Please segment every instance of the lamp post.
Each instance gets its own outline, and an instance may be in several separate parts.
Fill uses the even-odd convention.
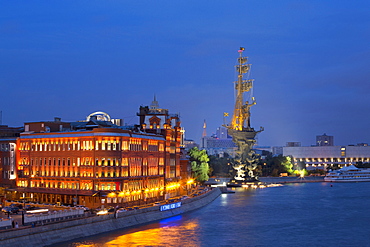
[[[22,200],[23,198],[23,202],[22,217],[22,225],[24,225],[24,218],[25,204],[25,195],[23,192],[23,196]]]
[[[192,185],[194,181],[193,179],[189,179],[187,182],[187,195],[189,195],[189,190],[190,190]]]
[[[24,225],[24,208],[22,211],[22,225]]]

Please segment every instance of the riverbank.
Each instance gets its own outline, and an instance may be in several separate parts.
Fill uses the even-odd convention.
[[[161,211],[161,206],[155,206],[124,212],[120,214],[113,214],[91,217],[46,225],[33,228],[19,229],[18,230],[0,233],[0,246],[4,247],[25,246],[46,246],[74,239],[95,235],[101,233],[134,226],[147,223],[185,213],[202,207],[210,203],[218,197],[221,193],[220,189],[215,188],[193,198],[189,198],[181,201],[181,206],[172,209]]]
[[[324,180],[324,176],[311,176],[313,177],[308,176],[306,177],[301,178],[299,177],[259,177],[259,181],[266,183],[283,183],[281,184],[288,183],[300,183],[319,182],[325,182]]]

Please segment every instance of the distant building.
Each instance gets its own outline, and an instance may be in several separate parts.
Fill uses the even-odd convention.
[[[256,151],[265,151],[271,153],[272,153],[273,148],[270,146],[254,146],[253,150],[254,149]]]
[[[219,139],[230,139],[232,138],[229,134],[228,136],[228,131],[226,127],[220,126],[222,127],[218,127],[216,131],[216,137]]]
[[[220,139],[213,137],[202,137],[201,142],[201,149],[205,149],[206,150],[208,155],[216,155],[223,156],[224,153],[228,153],[231,156],[235,156],[235,152],[236,146],[232,139]]]
[[[287,142],[286,145],[288,147],[300,147],[301,145],[301,143],[299,142]]]
[[[71,128],[71,126],[70,122],[63,122],[62,123],[61,118],[56,117],[55,116],[54,121],[51,121],[30,122],[24,124],[24,131],[27,132],[31,132],[29,131],[44,133],[62,131],[67,130]]]
[[[313,146],[309,147],[283,147],[283,156],[292,156],[294,164],[296,165],[304,163],[307,170],[326,169],[335,166],[341,167],[356,164],[357,162],[361,162],[366,163],[370,162],[370,146]]]
[[[253,147],[253,149],[257,155],[258,153],[262,159],[265,159],[267,155],[272,154],[272,152],[273,148],[269,146],[257,146]]]
[[[368,146],[368,143],[359,143],[355,146]]]
[[[333,136],[329,136],[324,133],[323,135],[316,136],[316,145],[319,146],[334,146],[334,138]]]
[[[283,147],[281,146],[275,146],[273,147],[272,148],[272,152],[273,156],[283,155]]]
[[[199,145],[197,143],[196,144],[194,140],[188,139],[184,139],[184,146],[185,150],[189,150],[193,148],[194,147],[198,147],[199,149]]]
[[[231,156],[233,157],[235,156],[236,146],[231,137],[232,136],[229,136],[227,132],[227,128],[223,127],[224,126],[217,128],[216,133],[211,136],[204,136],[204,133],[206,133],[205,128],[206,125],[204,123],[203,130],[203,135],[201,139],[200,148],[200,149],[204,149],[206,150],[208,155],[216,155],[222,157],[223,157],[224,153],[226,153]]]

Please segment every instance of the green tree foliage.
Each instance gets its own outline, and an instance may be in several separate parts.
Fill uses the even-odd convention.
[[[284,157],[281,155],[277,156],[273,156],[270,154],[266,156],[267,157],[263,160],[261,160],[262,165],[262,176],[278,176],[282,173],[287,172],[284,166],[280,164],[283,162]]]
[[[326,174],[326,170],[320,169],[317,169],[313,170],[307,171],[308,175],[319,175],[317,176],[321,175],[325,175]]]
[[[285,169],[287,173],[292,174],[294,173],[293,169],[291,168],[293,168],[293,164],[291,162],[291,158],[288,156],[283,156],[283,159],[281,160],[281,164]]]
[[[224,157],[219,157],[215,155],[210,155],[209,158],[210,159],[209,164],[211,170],[211,174],[209,175],[214,176],[227,177],[231,176],[231,171],[232,173],[234,169],[232,167],[233,159],[226,153],[225,152]]]
[[[210,169],[208,164],[209,160],[209,159],[208,155],[205,150],[200,150],[196,147],[195,147],[191,149],[190,149],[188,153],[190,157],[191,167],[194,177],[197,182],[201,182],[201,183],[208,180],[209,178],[208,173],[209,175]]]
[[[279,155],[280,156],[273,156],[270,154],[268,154],[265,159],[260,161],[259,165],[261,168],[261,176],[280,176],[281,173],[287,173],[290,175],[307,175],[307,171],[305,169],[298,167],[294,167],[291,161],[291,157]]]

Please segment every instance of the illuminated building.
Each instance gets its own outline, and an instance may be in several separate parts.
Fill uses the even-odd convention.
[[[313,146],[309,147],[283,147],[283,156],[292,156],[295,165],[298,165],[298,163],[304,164],[307,170],[326,169],[335,166],[342,167],[347,166],[361,162],[364,163],[370,163],[370,146]]]
[[[184,148],[183,141],[184,131],[180,125],[181,123],[178,114],[169,114],[168,109],[163,109],[159,108],[158,102],[155,97],[150,107],[146,106],[145,107],[141,106],[138,114],[137,114],[140,118],[140,127],[142,132],[165,136],[166,140],[166,153],[167,155],[166,160],[169,165],[166,168],[165,174],[167,180],[173,180],[180,176],[180,163],[179,163],[181,152],[180,148]]]
[[[23,130],[23,128],[15,127],[9,127],[5,125],[0,125],[0,188],[11,188],[15,186],[16,162],[16,141],[20,134]]]
[[[25,123],[25,132],[21,134],[18,140],[17,185],[22,197],[30,201],[37,201],[45,203],[77,204],[95,207],[102,205],[120,205],[124,206],[152,202],[180,194],[180,146],[183,134],[178,117],[168,114],[168,110],[158,117],[151,112],[143,112],[140,106],[140,118],[147,119],[146,114],[150,115],[148,125],[141,121],[140,126],[119,126],[108,120],[95,115],[91,116],[85,121],[69,123],[63,122],[58,117],[52,122]],[[156,120],[151,122],[152,117],[165,121],[163,122]]]

